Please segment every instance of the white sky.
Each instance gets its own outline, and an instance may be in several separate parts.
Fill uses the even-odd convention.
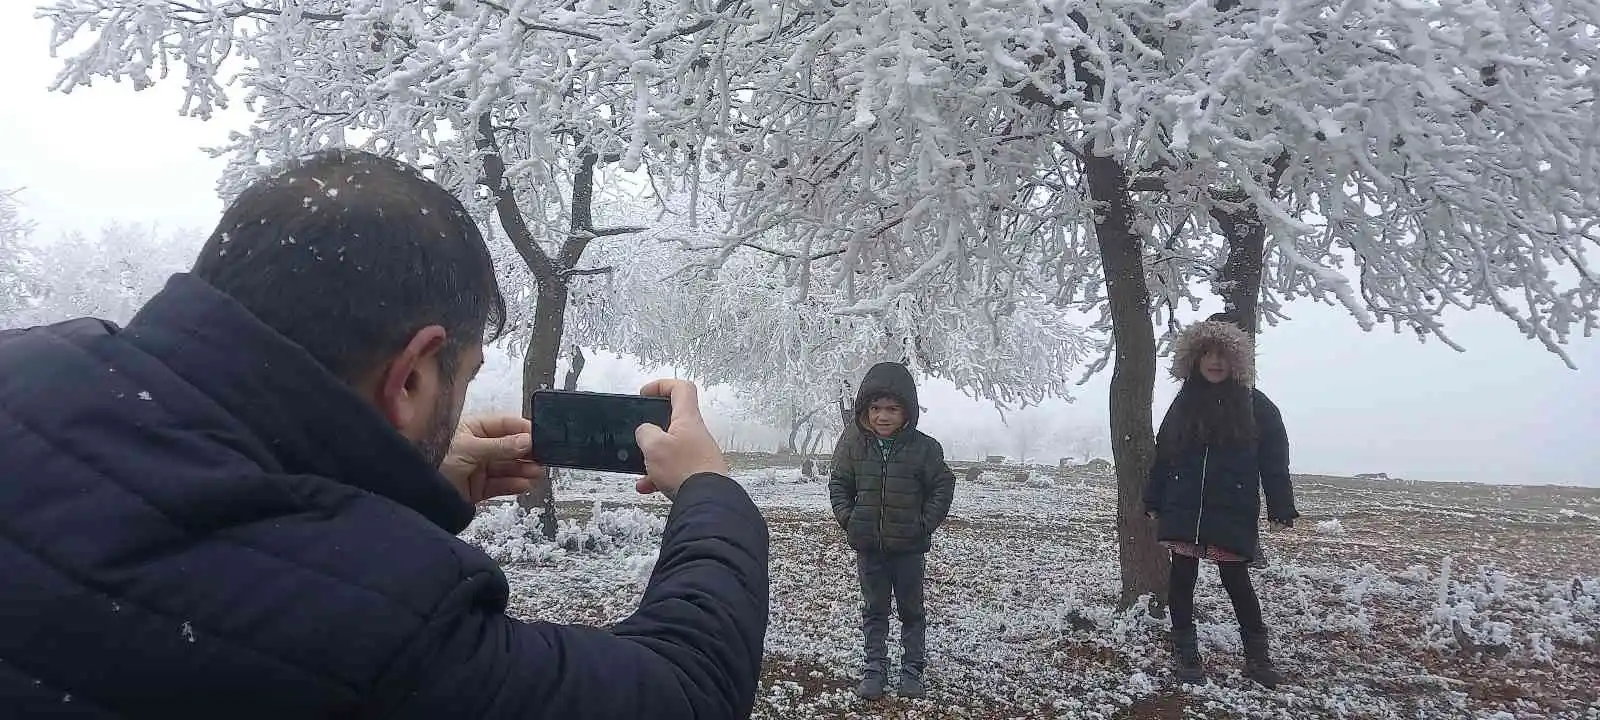
[[[1600,485],[1600,423],[1595,416],[1600,394],[1600,341],[1579,339],[1568,349],[1581,371],[1567,370],[1557,358],[1517,334],[1510,322],[1488,311],[1450,319],[1454,338],[1470,350],[1465,354],[1383,329],[1365,334],[1339,309],[1306,304],[1291,307],[1292,322],[1268,329],[1260,341],[1260,385],[1283,410],[1291,437],[1295,471],[1347,474],[1375,471],[1419,479]],[[0,185],[24,188],[24,210],[46,238],[71,230],[91,231],[113,220],[209,229],[222,208],[213,188],[224,162],[210,158],[198,148],[219,143],[249,118],[237,109],[208,123],[176,115],[181,97],[175,82],[141,93],[104,81],[68,96],[46,91],[59,64],[48,56],[48,24],[32,19],[33,2],[0,2]],[[936,435],[959,436],[1000,422],[994,412],[937,383],[924,392],[925,428]],[[1080,391],[1077,404],[1051,404],[1046,414],[1060,427],[1105,426],[1108,372]],[[638,368],[607,369],[602,361],[591,363],[589,374],[633,384]],[[1157,392],[1158,414],[1176,388],[1166,380],[1164,364]]]

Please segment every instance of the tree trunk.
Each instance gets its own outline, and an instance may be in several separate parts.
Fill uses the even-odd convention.
[[[805,420],[802,418],[794,420],[791,424],[791,428],[786,441],[780,452],[791,455],[798,454],[799,448],[797,441],[800,431],[804,427]]]
[[[792,420],[790,432],[782,452],[793,454],[798,454],[806,445],[796,442],[801,429],[810,427],[810,422],[820,408],[814,408],[804,414],[796,417]],[[809,441],[810,432],[808,431],[806,436]]]
[[[1117,485],[1118,510],[1116,526],[1119,540],[1122,607],[1129,607],[1142,595],[1150,593],[1159,605],[1165,598],[1169,559],[1157,541],[1155,524],[1145,517],[1142,498],[1154,452],[1153,391],[1156,375],[1156,349],[1151,302],[1144,264],[1143,240],[1137,232],[1126,166],[1117,158],[1101,154],[1093,138],[1080,155],[1095,209],[1095,234],[1104,273],[1111,317],[1115,358],[1110,386],[1110,433]],[[1073,73],[1089,99],[1105,103],[1104,70],[1088,52],[1078,49],[1071,52]],[[1068,17],[1086,32],[1090,24],[1080,12],[1071,12]]]
[[[531,417],[531,397],[534,390],[554,387],[557,360],[562,341],[571,277],[609,272],[610,268],[578,270],[578,263],[590,242],[597,237],[642,232],[646,228],[630,227],[594,229],[592,209],[595,169],[601,157],[579,138],[575,151],[579,161],[572,179],[569,231],[555,257],[548,254],[528,226],[506,174],[506,165],[494,132],[494,123],[489,113],[478,116],[476,142],[483,168],[480,184],[494,193],[496,214],[508,238],[526,264],[537,285],[534,326],[525,357],[523,377],[523,409],[525,417]],[[518,498],[518,505],[525,509],[540,507],[543,534],[550,540],[556,537],[556,516],[552,484],[546,479]]]
[[[1225,310],[1237,325],[1253,336],[1257,333],[1259,322],[1257,307],[1260,290],[1265,239],[1265,227],[1254,204],[1236,208],[1213,207],[1209,213],[1218,223],[1227,242],[1228,254],[1221,276],[1219,285]]]
[[[1154,451],[1154,433],[1152,425],[1153,388],[1156,375],[1156,345],[1143,259],[1143,243],[1135,228],[1126,170],[1118,160],[1088,151],[1083,161],[1091,196],[1098,205],[1095,232],[1104,271],[1113,326],[1114,362],[1110,390],[1110,430],[1117,480],[1118,512],[1117,521],[1121,566],[1122,607],[1128,607],[1144,594],[1152,594],[1158,603],[1165,598],[1168,559],[1156,539],[1154,524],[1145,518],[1142,497]]]
[[[563,389],[569,391],[573,391],[577,389],[579,378],[586,364],[586,358],[580,346],[574,345],[572,353],[571,363],[565,376],[563,382]]]
[[[564,332],[565,314],[568,302],[568,287],[565,279],[557,277],[549,281],[539,280],[536,298],[534,326],[524,356],[523,379],[523,416],[532,418],[531,398],[534,390],[553,388],[561,339]],[[557,520],[553,489],[554,470],[543,481],[538,483],[517,498],[518,505],[525,511],[539,510],[542,532],[548,540],[556,538]]]

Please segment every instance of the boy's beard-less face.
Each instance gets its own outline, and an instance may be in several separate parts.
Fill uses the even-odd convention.
[[[904,409],[898,402],[886,399],[873,402],[869,407],[867,415],[868,425],[873,432],[880,437],[891,437],[900,431],[905,422],[905,414]]]

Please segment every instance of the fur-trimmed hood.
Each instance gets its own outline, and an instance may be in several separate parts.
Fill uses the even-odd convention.
[[[1170,375],[1181,381],[1186,380],[1206,348],[1215,346],[1228,358],[1233,377],[1244,387],[1254,387],[1256,380],[1255,356],[1252,338],[1244,330],[1229,322],[1207,320],[1190,325],[1179,333],[1173,344],[1173,362]]]

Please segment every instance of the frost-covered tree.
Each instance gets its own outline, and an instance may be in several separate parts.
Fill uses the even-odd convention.
[[[1145,0],[983,4],[907,0],[888,4],[785,4],[785,18],[810,17],[790,60],[751,77],[741,120],[717,149],[735,170],[723,248],[816,260],[794,276],[824,274],[838,312],[881,313],[927,277],[973,286],[1001,278],[1013,288],[1050,289],[1058,302],[1101,311],[1114,336],[1112,431],[1119,474],[1126,596],[1160,588],[1159,554],[1135,501],[1152,446],[1150,389],[1155,375],[1152,295],[1168,308],[1194,302],[1192,280],[1211,280],[1253,326],[1257,283],[1269,321],[1287,300],[1304,297],[1340,304],[1366,329],[1383,322],[1449,341],[1441,317],[1446,308],[1493,307],[1557,355],[1572,330],[1592,331],[1600,290],[1587,257],[1597,241],[1600,193],[1594,75],[1600,7],[1565,3],[1149,2]],[[871,294],[855,292],[862,270],[885,259],[903,275]]]
[[[188,270],[204,236],[198,231],[164,232],[153,226],[113,223],[92,234],[73,232],[52,240],[34,240],[29,253],[36,259],[35,298],[28,317],[32,324],[51,323],[82,316],[98,317],[120,323],[128,322],[147,299],[160,291],[171,274]]]
[[[770,33],[751,21],[771,12],[723,0],[714,4],[669,2],[434,0],[284,0],[242,1],[56,0],[40,12],[54,22],[53,52],[70,47],[54,88],[67,93],[102,76],[147,87],[178,68],[185,93],[180,112],[203,117],[240,99],[256,115],[253,125],[217,151],[230,159],[220,187],[226,196],[259,173],[262,164],[332,144],[355,144],[418,164],[500,227],[534,281],[531,318],[518,326],[527,333],[528,386],[553,386],[570,283],[587,272],[583,257],[593,239],[636,232],[633,226],[596,227],[596,198],[608,169],[635,172],[660,157],[693,164],[709,111],[728,92],[729,70],[717,47],[751,46]]]
[[[32,280],[34,273],[31,259],[26,251],[27,243],[33,225],[22,216],[16,200],[17,190],[0,190],[0,328],[6,328],[23,323],[33,293]]]
[[[837,410],[854,399],[854,385],[870,365],[882,361],[904,362],[921,372],[948,380],[974,397],[1005,406],[1028,406],[1049,397],[1066,397],[1081,360],[1100,349],[1098,336],[1072,323],[1072,316],[1039,297],[1000,291],[982,297],[932,277],[920,287],[896,296],[886,312],[860,315],[834,313],[835,291],[817,280],[807,293],[783,284],[785,258],[733,257],[713,271],[682,271],[684,250],[660,245],[651,252],[635,250],[632,258],[614,274],[608,287],[613,297],[596,305],[602,312],[586,317],[576,330],[594,345],[633,355],[648,363],[670,364],[704,383],[738,386],[765,423],[796,433],[807,424],[825,419],[836,428]],[[887,273],[875,273],[858,281],[869,288],[896,281]]]
[[[1087,297],[1083,257],[1080,234],[1114,203],[1093,188],[1100,160],[1115,160],[1122,171],[1116,189],[1130,192],[1135,230],[1147,236],[1156,290],[1186,298],[1189,278],[1215,279],[1225,266],[1222,216],[1257,223],[1268,238],[1263,288],[1271,317],[1284,299],[1308,296],[1342,304],[1364,327],[1380,321],[1443,337],[1442,311],[1449,307],[1494,306],[1557,354],[1570,331],[1592,329],[1594,286],[1585,253],[1596,242],[1597,128],[1593,78],[1600,8],[1560,3],[1310,3],[1289,7],[1263,2],[1152,3],[1136,0],[969,5],[909,0],[890,4],[788,5],[786,13],[813,17],[789,62],[750,77],[750,99],[720,152],[737,161],[726,245],[817,256],[847,288],[853,271],[885,254],[903,254],[909,272],[1003,264],[1041,256],[1069,261],[1052,269],[1072,298]],[[848,311],[878,310],[905,285],[889,285],[878,296],[846,298]]]
[[[203,117],[238,100],[255,113],[255,123],[217,151],[230,159],[220,190],[226,195],[242,187],[267,163],[328,145],[354,144],[418,164],[502,229],[534,283],[524,286],[531,312],[512,317],[515,335],[526,340],[524,390],[553,386],[573,280],[592,271],[582,261],[593,239],[638,231],[632,226],[597,226],[595,197],[608,167],[635,172],[668,147],[689,150],[707,130],[705,108],[728,94],[728,64],[714,49],[732,44],[754,47],[766,32],[747,20],[772,13],[722,0],[713,4],[671,2],[435,0],[220,0],[209,2],[130,0],[57,0],[41,11],[54,22],[53,52],[76,40],[53,87],[67,93],[102,76],[147,87],[178,68],[185,93],[181,113]],[[692,152],[675,161],[697,162]]]

